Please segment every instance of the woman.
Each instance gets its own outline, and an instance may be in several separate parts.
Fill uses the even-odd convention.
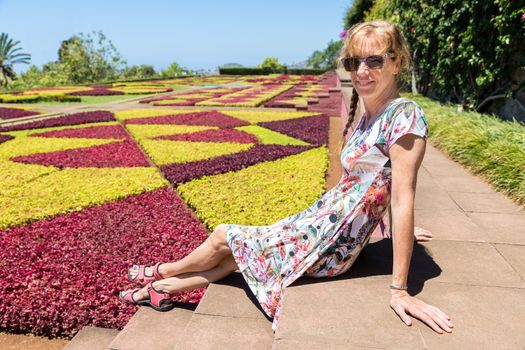
[[[121,292],[120,298],[128,303],[151,306],[161,311],[174,307],[169,295],[175,292],[207,286],[211,282],[221,279],[236,270],[240,271],[265,312],[274,319],[272,327],[275,331],[280,313],[284,288],[301,276],[323,277],[339,275],[349,269],[391,204],[394,254],[390,306],[408,326],[412,324],[407,312],[422,320],[438,333],[451,332],[452,324],[449,317],[437,308],[409,295],[406,286],[414,239],[413,208],[417,172],[424,155],[427,135],[427,123],[423,112],[415,102],[399,97],[396,80],[401,70],[408,68],[409,56],[406,41],[396,27],[386,22],[368,22],[356,25],[349,30],[342,51],[341,62],[350,72],[354,87],[349,119],[345,127],[340,158],[343,166],[343,175],[339,183],[303,211],[268,226],[245,226],[233,224],[219,224],[205,242],[180,261],[152,266],[133,266],[128,273],[129,279],[147,287]],[[346,141],[348,130],[352,123],[359,97],[362,99],[365,111],[356,129]]]

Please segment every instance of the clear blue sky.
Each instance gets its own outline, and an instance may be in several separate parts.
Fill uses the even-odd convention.
[[[315,49],[324,49],[330,39],[337,39],[342,27],[342,17],[353,0],[269,0],[259,1],[241,0],[147,1],[127,0],[91,0],[87,1],[61,0],[38,1],[34,0],[0,0],[0,32],[7,32],[14,40],[20,40],[23,51],[32,54],[32,63],[38,66],[57,59],[57,53],[60,42],[79,32],[87,33],[93,30],[102,30],[130,65],[137,64],[151,64],[160,70],[174,61],[191,69],[211,69],[225,63],[234,62],[249,66],[259,64],[265,56],[276,56],[283,63],[289,64],[305,60]],[[14,66],[18,72],[27,70],[27,65]]]

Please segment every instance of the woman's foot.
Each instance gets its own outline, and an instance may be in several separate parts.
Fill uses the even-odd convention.
[[[158,263],[153,266],[141,265],[134,265],[128,269],[128,273],[127,273],[129,281],[144,286],[151,282],[160,280],[165,278],[160,271],[161,263]]]
[[[171,310],[174,306],[174,304],[169,293],[167,293],[154,287],[152,282],[151,282],[141,289],[137,288],[120,292],[119,295],[119,299],[129,304],[136,305],[147,305],[158,311],[167,311]]]

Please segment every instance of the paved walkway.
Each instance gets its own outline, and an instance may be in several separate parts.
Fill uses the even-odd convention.
[[[376,233],[349,272],[336,278],[328,279],[302,278],[287,289],[280,326],[275,335],[274,349],[310,348],[355,349],[525,349],[525,210],[514,203],[433,147],[429,144],[418,177],[415,207],[415,224],[433,232],[435,238],[429,242],[415,243],[409,278],[409,293],[440,308],[450,316],[455,327],[452,333],[440,335],[418,320],[414,320],[412,327],[406,327],[389,306],[388,286],[391,281],[392,257],[391,239],[380,239]],[[331,151],[335,149],[332,140],[341,138],[341,121],[333,117],[330,135]],[[340,165],[332,163],[326,188],[331,188],[340,179]],[[338,158],[332,154],[332,162]]]

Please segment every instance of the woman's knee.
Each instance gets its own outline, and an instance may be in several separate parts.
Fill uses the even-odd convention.
[[[210,242],[212,246],[216,249],[221,250],[226,250],[224,249],[230,250],[226,239],[226,233],[227,225],[225,224],[218,224],[210,236]]]

